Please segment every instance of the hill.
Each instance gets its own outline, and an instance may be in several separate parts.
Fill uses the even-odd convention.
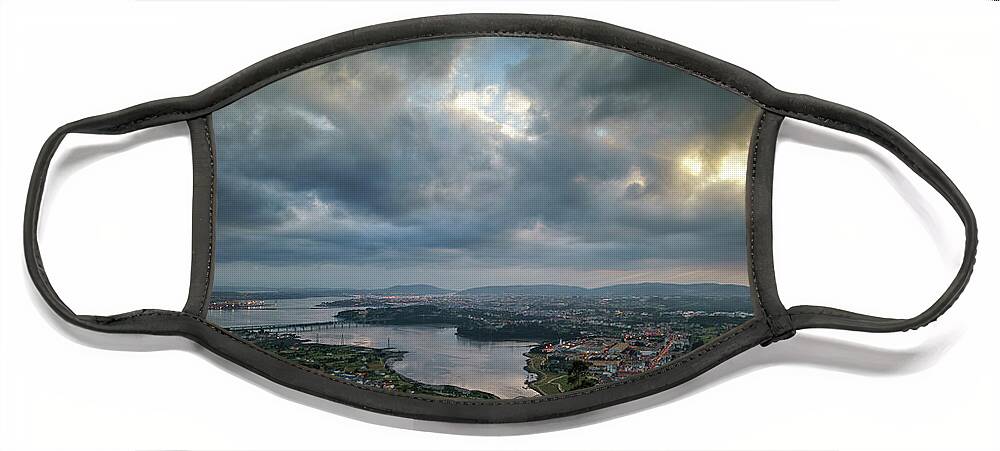
[[[434,295],[445,294],[454,292],[454,290],[443,289],[429,284],[412,284],[410,285],[396,285],[388,288],[376,290],[358,290],[371,294],[402,295]]]
[[[589,290],[585,288],[575,286],[552,284],[538,284],[534,285],[487,286],[468,289],[460,291],[456,294],[465,295],[525,295],[548,296],[579,296],[588,294]]]
[[[600,296],[749,296],[749,287],[735,284],[701,283],[693,284],[658,283],[639,283],[635,284],[621,284],[591,289],[588,294]]]
[[[587,296],[591,297],[634,296],[648,297],[687,296],[748,297],[750,293],[747,286],[731,284],[707,283],[697,283],[689,284],[647,282],[631,284],[619,284],[590,289],[578,286],[555,284],[513,285],[476,287],[458,291],[446,289],[427,284],[398,285],[381,289],[354,289],[348,288],[322,289],[279,290],[263,291],[237,290],[227,286],[224,290],[216,289],[212,295],[217,298],[256,298],[279,299],[316,296],[387,295],[413,296],[454,294],[473,296],[515,295],[522,296]]]
[[[749,288],[745,286],[732,284],[705,283],[687,284],[646,282],[633,284],[620,284],[590,289],[577,286],[552,284],[493,286],[480,287],[457,291],[461,295],[525,295],[548,296],[749,296]]]

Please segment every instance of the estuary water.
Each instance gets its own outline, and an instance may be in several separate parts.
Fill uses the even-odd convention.
[[[379,348],[391,347],[407,352],[403,359],[392,364],[393,369],[411,379],[430,384],[444,384],[488,392],[503,398],[528,397],[538,395],[524,384],[528,374],[524,369],[526,358],[522,355],[537,343],[513,341],[479,341],[457,337],[455,327],[440,327],[416,325],[395,326],[379,325],[359,325],[346,322],[316,330],[296,332],[304,340],[333,345],[343,344]],[[342,299],[338,297],[314,297],[297,299],[264,300],[275,305],[273,310],[209,310],[208,320],[222,327],[284,325],[335,321],[336,313],[358,307],[321,309],[312,308],[321,302]]]

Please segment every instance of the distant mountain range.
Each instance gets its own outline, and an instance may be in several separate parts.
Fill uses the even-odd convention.
[[[370,294],[384,294],[407,295],[429,295],[453,293],[455,291],[437,287],[429,284],[412,284],[410,285],[399,285],[377,290],[367,290],[366,292]]]
[[[588,294],[590,290],[576,286],[553,284],[537,284],[533,285],[486,286],[457,291],[457,294],[470,295],[528,295],[551,296],[576,296]]]
[[[457,292],[458,294],[477,295],[528,295],[551,296],[677,296],[681,295],[718,296],[749,296],[749,288],[745,286],[732,284],[704,283],[688,284],[662,283],[646,282],[648,283],[621,284],[589,289],[577,286],[548,284],[532,285],[491,286],[468,289]]]
[[[632,284],[620,284],[590,289],[578,286],[550,284],[492,286],[479,287],[462,290],[450,290],[427,284],[397,285],[381,289],[314,289],[280,290],[263,289],[257,290],[237,289],[233,287],[218,287],[213,291],[216,296],[240,293],[245,295],[251,292],[268,292],[278,298],[284,298],[304,296],[341,296],[361,294],[382,295],[439,295],[451,293],[470,296],[493,295],[577,296],[749,296],[749,288],[743,285],[711,283],[694,283],[690,284],[645,282]]]

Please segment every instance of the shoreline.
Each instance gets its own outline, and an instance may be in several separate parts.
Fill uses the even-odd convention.
[[[377,348],[353,345],[339,345],[327,344],[307,339],[296,333],[281,333],[266,331],[246,331],[239,334],[245,339],[265,350],[292,362],[322,371],[326,376],[368,387],[413,394],[418,394],[448,398],[479,399],[503,399],[493,393],[446,384],[432,384],[419,381],[407,376],[392,368],[393,363],[402,360],[407,351],[391,348]]]

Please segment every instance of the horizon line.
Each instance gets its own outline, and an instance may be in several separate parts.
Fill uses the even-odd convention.
[[[435,284],[422,282],[410,283],[396,283],[388,286],[372,288],[344,287],[256,287],[239,288],[235,285],[213,285],[212,292],[219,291],[220,288],[234,289],[228,291],[263,291],[300,290],[359,290],[372,291],[387,290],[395,287],[426,286],[452,292],[458,292],[475,289],[493,287],[510,287],[519,286],[523,287],[540,286],[555,286],[570,287],[591,290],[616,286],[652,284],[677,285],[702,285],[707,284],[750,288],[749,284],[727,283],[714,281],[694,282],[665,282],[645,281],[647,282],[617,283],[590,288],[577,285],[558,283],[523,283],[483,285],[457,289],[441,287]]]

